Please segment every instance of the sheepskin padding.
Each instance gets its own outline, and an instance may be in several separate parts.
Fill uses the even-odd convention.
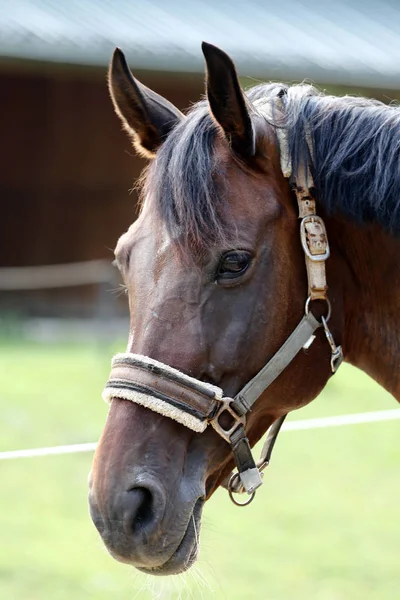
[[[149,409],[163,416],[170,418],[196,432],[202,433],[207,427],[208,423],[206,420],[202,421],[194,416],[172,405],[153,396],[129,389],[122,389],[110,386],[104,389],[102,396],[106,402],[110,403],[113,398],[118,398],[125,399]]]
[[[204,431],[209,423],[205,420],[201,420],[195,416],[176,406],[149,394],[125,387],[119,387],[117,381],[113,381],[111,373],[111,378],[101,395],[106,402],[110,403],[113,398],[118,398],[128,400],[147,408],[161,415],[172,419],[190,429],[200,433]],[[131,353],[119,353],[112,358],[112,367],[122,364],[129,365],[129,361],[134,361],[135,366],[140,366],[146,369],[156,367],[167,379],[169,374],[177,379],[190,389],[201,389],[210,393],[218,400],[222,399],[223,395],[222,389],[211,384],[203,382],[187,375],[165,364],[148,357]]]

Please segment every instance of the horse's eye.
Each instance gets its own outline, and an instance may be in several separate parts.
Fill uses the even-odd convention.
[[[231,279],[239,277],[241,275],[246,271],[250,264],[252,257],[250,253],[246,251],[233,251],[225,254],[222,257],[218,268],[217,275],[218,279]]]

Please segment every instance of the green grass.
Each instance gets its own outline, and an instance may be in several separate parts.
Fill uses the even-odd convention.
[[[182,577],[166,579],[147,578],[114,561],[106,553],[88,515],[86,496],[91,454],[22,459],[0,462],[0,598],[10,600],[101,600],[166,599],[189,598],[295,600],[393,600],[400,597],[400,533],[399,422],[393,421],[320,430],[287,432],[281,434],[263,487],[253,504],[246,509],[234,508],[224,491],[217,493],[205,507],[199,568]],[[1,423],[0,450],[94,441],[98,438],[106,416],[107,406],[99,399],[113,349],[100,349],[90,344],[78,346],[11,343],[0,345],[0,407]],[[364,375],[345,365],[319,398],[308,407],[292,415],[291,419],[393,408],[397,406],[393,399]]]

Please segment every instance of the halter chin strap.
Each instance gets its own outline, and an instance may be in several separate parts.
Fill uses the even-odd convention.
[[[234,398],[224,397],[222,389],[195,379],[165,364],[145,356],[128,353],[118,354],[113,358],[111,374],[103,392],[103,399],[110,403],[114,397],[132,401],[170,418],[201,434],[210,424],[219,435],[231,445],[238,472],[233,474],[222,484],[227,487],[231,498],[237,505],[247,505],[253,500],[256,489],[262,484],[262,472],[268,465],[275,441],[286,415],[280,416],[270,428],[259,461],[255,463],[245,429],[246,417],[258,399],[290,363],[302,349],[308,349],[315,338],[314,332],[319,328],[323,328],[331,350],[331,369],[334,374],[343,360],[342,348],[336,345],[328,326],[331,310],[327,294],[325,262],[329,255],[329,248],[324,221],[316,215],[316,206],[312,191],[314,184],[310,169],[299,168],[294,179],[293,189],[296,195],[299,210],[301,242],[305,257],[309,295],[306,302],[304,316],[287,340],[269,361],[244,387]],[[292,173],[287,132],[285,128],[276,127],[281,156],[281,168],[285,178],[290,178]],[[318,321],[310,310],[310,303],[315,300],[326,301],[328,309],[327,315]],[[256,104],[256,108],[269,120],[275,121],[275,111],[282,111],[282,104],[277,104],[273,109]],[[247,492],[251,497],[244,503],[238,503],[233,494]],[[312,158],[311,137],[307,134],[307,143]]]

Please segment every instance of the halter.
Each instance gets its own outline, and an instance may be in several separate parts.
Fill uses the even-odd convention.
[[[235,460],[237,472],[231,474],[222,484],[226,487],[233,502],[240,506],[248,505],[253,499],[256,491],[263,483],[262,475],[269,462],[276,439],[287,414],[280,416],[270,427],[258,463],[254,459],[246,433],[246,417],[258,399],[290,363],[302,349],[308,349],[315,338],[314,332],[319,328],[323,328],[331,350],[331,371],[335,374],[343,359],[342,347],[336,345],[328,326],[331,313],[331,306],[327,294],[325,263],[330,253],[325,225],[321,217],[316,215],[316,204],[312,192],[314,185],[310,168],[302,166],[295,175],[293,189],[297,199],[300,221],[300,238],[305,257],[308,285],[308,297],[305,304],[305,314],[290,336],[270,360],[242,389],[234,398],[225,397],[222,389],[189,376],[165,364],[145,356],[130,353],[118,354],[113,358],[110,377],[103,392],[103,399],[110,403],[114,397],[132,401],[162,415],[173,419],[196,432],[201,433],[210,425],[231,447]],[[276,131],[280,150],[281,171],[288,180],[292,175],[287,129],[277,127]],[[314,300],[325,301],[328,313],[319,320],[311,313],[310,306]],[[268,120],[272,117],[271,107],[256,104],[258,109]],[[234,495],[245,492],[250,496],[241,504]],[[311,137],[307,134],[308,151],[313,155]]]

